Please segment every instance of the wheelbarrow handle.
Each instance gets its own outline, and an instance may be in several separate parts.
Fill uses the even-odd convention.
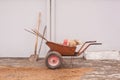
[[[94,43],[98,41],[96,41],[87,41],[84,43]]]
[[[102,45],[102,43],[92,43],[92,45]]]
[[[81,54],[91,45],[102,45],[102,43],[96,43],[96,41],[88,41],[86,42],[85,42],[79,50],[77,55],[79,56]],[[84,46],[85,46],[85,47],[84,48]]]

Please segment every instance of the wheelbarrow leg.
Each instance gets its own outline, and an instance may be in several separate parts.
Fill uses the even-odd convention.
[[[70,61],[71,65],[70,63],[72,69],[74,66],[74,56],[71,56],[71,63]]]
[[[73,63],[74,56],[71,56],[71,65],[72,69],[74,64]]]

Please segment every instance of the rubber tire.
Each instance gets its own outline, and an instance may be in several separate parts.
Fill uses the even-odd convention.
[[[62,58],[61,54],[55,51],[50,51],[49,53],[48,51],[47,57],[46,55],[45,62],[46,66],[50,69],[56,69],[61,67],[62,65]],[[59,62],[58,65],[54,66],[50,65],[48,61],[49,57],[53,55],[56,56],[59,58]]]

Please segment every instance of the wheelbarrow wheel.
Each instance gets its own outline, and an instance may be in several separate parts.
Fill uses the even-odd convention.
[[[55,51],[52,51],[48,52],[48,53],[45,59],[45,63],[48,68],[53,69],[60,68],[62,64],[62,59],[61,54]]]

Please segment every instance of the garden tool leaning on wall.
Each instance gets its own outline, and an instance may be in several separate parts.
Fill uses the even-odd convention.
[[[38,43],[38,34],[36,34],[36,38],[35,45],[34,54],[30,55],[29,60],[29,61],[33,62],[38,60],[39,56],[37,53]],[[36,29],[39,33],[40,24],[41,20],[40,22],[41,14],[42,13],[39,13],[38,18],[37,27],[36,25]]]

